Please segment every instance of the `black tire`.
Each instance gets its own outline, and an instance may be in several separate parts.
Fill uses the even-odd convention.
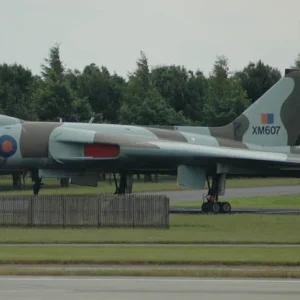
[[[231,211],[231,207],[230,203],[226,202],[225,201],[222,205],[222,212],[225,213],[230,213]]]
[[[40,188],[40,183],[39,182],[35,182],[33,185],[33,191],[34,195],[38,195]]]
[[[201,207],[202,214],[203,213],[207,213],[209,209],[209,206],[207,202],[204,202]]]
[[[223,213],[223,202],[218,202],[220,207],[220,213]]]
[[[217,202],[213,203],[213,204],[211,208],[212,212],[215,213],[219,213],[220,211],[220,204]]]

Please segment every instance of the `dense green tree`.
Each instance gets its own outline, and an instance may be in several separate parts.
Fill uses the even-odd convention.
[[[250,105],[250,101],[242,87],[239,78],[230,75],[227,58],[221,56],[215,61],[212,72],[208,79],[205,94],[205,102],[203,112],[205,124],[212,126],[222,126],[227,124],[234,120],[239,115]]]
[[[160,93],[154,86],[148,64],[148,60],[143,52],[141,52],[141,56],[137,61],[137,68],[129,77],[129,79],[120,111],[119,119],[121,123],[126,124],[155,125],[171,125],[188,123],[188,119],[184,118],[182,111],[177,112],[173,107],[171,107]]]
[[[0,105],[1,113],[23,119],[34,117],[35,114],[31,94],[32,96],[33,89],[37,83],[37,78],[33,77],[33,76],[30,70],[26,69],[22,66],[17,64],[7,65],[9,64],[2,64],[0,67]]]
[[[76,69],[74,70],[68,69],[65,74],[64,78],[65,78],[67,84],[72,91],[77,92],[78,92],[79,88],[78,77],[79,77],[81,73],[80,71]]]
[[[229,71],[227,59],[219,56],[213,67],[212,74],[206,78],[200,70],[195,72],[188,70],[183,66],[172,65],[168,66],[163,65],[150,69],[146,55],[142,51],[136,63],[136,69],[129,75],[127,80],[117,74],[111,74],[106,67],[89,64],[82,71],[66,69],[60,55],[60,48],[57,44],[49,50],[48,56],[41,65],[41,76],[33,76],[31,71],[18,64],[10,65],[4,64],[0,65],[0,112],[24,119],[57,120],[61,117],[67,121],[88,121],[91,116],[97,117],[95,121],[102,122],[153,125],[193,124],[198,125],[220,125],[229,122],[243,111],[250,103],[255,101],[267,90],[281,78],[280,72],[276,69],[259,61],[255,63],[251,62],[240,71],[232,75]],[[300,54],[295,61],[294,68],[300,68]]]
[[[56,74],[53,70],[50,70],[48,74],[47,73],[47,78],[39,89],[34,94],[36,102],[36,109],[40,120],[57,121],[61,118],[67,121],[71,121],[73,116],[73,105],[75,100],[72,94],[72,92],[64,82],[58,80]]]
[[[153,89],[151,78],[150,69],[148,64],[148,60],[144,52],[142,50],[140,53],[140,58],[137,59],[136,63],[137,67],[134,72],[129,75],[128,87],[129,91],[135,93],[136,96],[142,98],[148,93],[150,89]]]
[[[246,91],[249,98],[254,102],[261,96],[277,82],[281,78],[281,74],[279,70],[268,65],[259,60],[259,61],[255,63],[251,62],[241,71],[237,72],[236,76],[240,78],[242,87]]]
[[[44,78],[48,78],[50,73],[50,71],[54,71],[56,75],[58,80],[62,80],[64,75],[65,69],[61,60],[60,55],[60,51],[59,44],[56,44],[56,45],[49,49],[49,57],[45,59],[46,64],[41,64],[42,69],[41,73]]]
[[[300,69],[300,52],[297,57],[294,61],[294,65],[292,66],[291,67],[291,68]]]
[[[39,86],[39,88],[35,91],[34,96],[36,108],[36,111],[40,120],[56,121],[61,118],[66,121],[87,121],[93,114],[92,109],[86,97],[79,97],[77,91],[72,89],[71,78],[74,80],[74,76],[70,70],[65,75],[65,70],[62,61],[60,60],[59,47],[57,45],[49,50],[49,58],[45,59],[47,65],[42,65],[42,76],[44,79]]]
[[[153,69],[151,73],[151,76],[154,86],[171,107],[177,112],[182,112],[185,116],[193,121],[199,121],[203,105],[205,78],[202,72],[197,71],[195,75],[192,71],[188,71],[185,67],[176,66],[172,65],[173,66],[160,66]]]
[[[119,111],[121,103],[122,93],[126,83],[124,79],[116,74],[112,75],[109,72],[106,67],[103,66],[100,68],[94,64],[90,64],[84,68],[82,74],[79,74],[77,78],[77,84],[78,96],[82,98],[85,97],[87,98],[93,110],[97,113],[103,115],[103,121],[113,123],[117,122],[118,118]]]
[[[189,99],[188,103],[186,103],[184,110],[183,109],[185,115],[191,119],[195,124],[196,125],[200,125],[202,122],[203,117],[202,115],[204,104],[204,98],[207,81],[207,80],[203,73],[199,70],[194,73],[191,71],[189,71],[190,77],[187,86],[189,93]]]
[[[177,113],[172,107],[168,106],[166,102],[162,96],[158,92],[154,91],[147,92],[142,100],[139,99],[135,102],[130,105],[126,103],[123,104],[120,111],[120,122],[123,124],[150,125],[165,125],[188,124],[189,122],[184,116],[182,112]]]

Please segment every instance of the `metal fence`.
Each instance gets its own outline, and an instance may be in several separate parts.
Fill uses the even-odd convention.
[[[70,227],[124,227],[139,228],[143,227],[154,228],[169,228],[169,198],[161,195],[136,195],[132,194],[119,196],[115,195],[98,194],[100,195],[61,195],[19,196],[14,196],[0,197],[0,226],[47,226]]]

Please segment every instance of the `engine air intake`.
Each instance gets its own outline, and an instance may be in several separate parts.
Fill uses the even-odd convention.
[[[87,157],[91,157],[108,158],[117,157],[120,153],[120,147],[116,145],[102,144],[86,144],[84,148],[84,155]]]

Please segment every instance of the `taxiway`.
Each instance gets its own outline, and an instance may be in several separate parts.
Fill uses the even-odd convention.
[[[12,299],[34,300],[38,299],[51,300],[71,299],[75,300],[90,299],[100,299],[113,300],[120,299],[124,300],[155,299],[174,300],[186,298],[190,300],[203,299],[217,300],[221,299],[226,300],[248,300],[252,299],[277,300],[281,299],[290,300],[299,299],[300,289],[300,280],[273,280],[219,279],[172,278],[160,277],[162,278],[129,277],[125,278],[115,277],[0,277],[0,281],[1,299],[11,300]]]
[[[222,199],[229,198],[257,197],[286,195],[300,194],[300,186],[272,186],[268,187],[263,187],[241,188],[227,188],[224,196],[221,196]],[[202,196],[207,193],[207,190],[185,190],[183,191],[175,191],[155,192],[151,192],[151,194],[160,194],[165,195],[170,198],[170,202],[184,202],[197,201],[202,200]],[[149,192],[146,193],[149,194]]]

